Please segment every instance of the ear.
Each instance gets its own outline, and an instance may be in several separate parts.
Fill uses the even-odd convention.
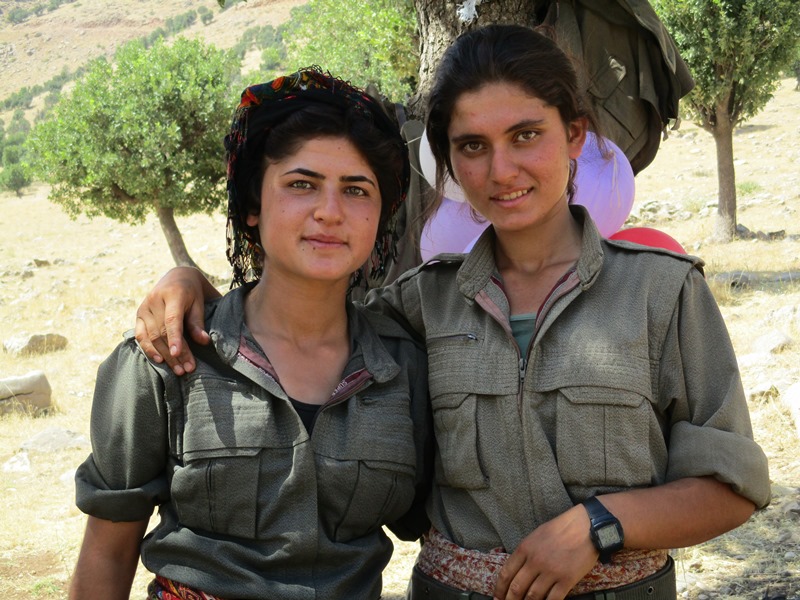
[[[247,215],[246,220],[246,224],[251,227],[255,227],[258,225],[259,221],[259,215],[257,214],[252,214],[252,213]]]
[[[567,129],[568,138],[569,156],[571,159],[576,160],[581,154],[583,146],[585,142],[588,128],[588,123],[587,119],[582,117],[571,122],[570,123]]]

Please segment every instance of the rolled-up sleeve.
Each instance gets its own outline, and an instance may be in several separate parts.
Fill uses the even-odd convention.
[[[686,477],[711,476],[730,485],[734,491],[750,500],[760,509],[770,502],[770,484],[767,458],[759,445],[754,441],[750,417],[732,344],[721,314],[709,288],[699,272],[693,269],[686,280],[665,341],[660,368],[661,397],[669,400],[669,433],[667,480],[671,481]]]
[[[168,455],[168,423],[163,381],[158,373],[139,350],[134,340],[129,336],[99,367],[92,406],[91,421],[92,453],[78,469],[75,477],[77,506],[81,511],[96,517],[113,521],[133,521],[149,518],[155,507],[170,498],[166,470]]]

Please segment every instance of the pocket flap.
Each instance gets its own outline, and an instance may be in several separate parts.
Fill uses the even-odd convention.
[[[643,402],[645,398],[642,394],[623,389],[593,386],[589,387],[579,387],[568,387],[561,390],[562,394],[573,404],[599,404],[604,405],[637,407]]]

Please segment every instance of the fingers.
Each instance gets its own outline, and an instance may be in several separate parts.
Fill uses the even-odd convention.
[[[184,337],[184,308],[180,303],[168,301],[165,310],[163,338],[166,342],[164,347],[168,347],[166,358],[167,362],[176,374],[180,375],[194,371],[196,367],[195,359]],[[187,323],[192,338],[200,343],[208,343],[210,338],[203,328],[202,302],[200,305],[200,316],[195,309],[195,304],[190,305],[189,310],[186,314],[191,323]]]
[[[507,591],[503,592],[496,588],[494,596],[495,600],[563,600],[571,588],[548,573],[538,573],[533,569],[522,568],[518,571],[510,581],[504,581],[503,588]]]
[[[138,308],[135,326],[135,337],[141,348],[148,357],[153,361],[158,363],[164,362],[164,358],[169,356],[168,348],[164,339],[162,339],[157,323],[157,319],[143,304]]]

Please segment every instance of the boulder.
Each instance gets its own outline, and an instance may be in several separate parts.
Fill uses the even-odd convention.
[[[90,447],[90,441],[84,436],[75,432],[54,426],[41,431],[23,443],[21,447],[23,451],[30,452],[38,452],[49,453],[60,450],[70,448],[86,448]]]
[[[24,375],[0,379],[0,415],[9,413],[16,410],[34,415],[52,409],[51,388],[44,371],[32,371]]]
[[[3,350],[15,356],[25,356],[36,355],[61,350],[67,347],[68,339],[60,334],[52,333],[45,334],[23,335],[8,339],[3,342]]]

